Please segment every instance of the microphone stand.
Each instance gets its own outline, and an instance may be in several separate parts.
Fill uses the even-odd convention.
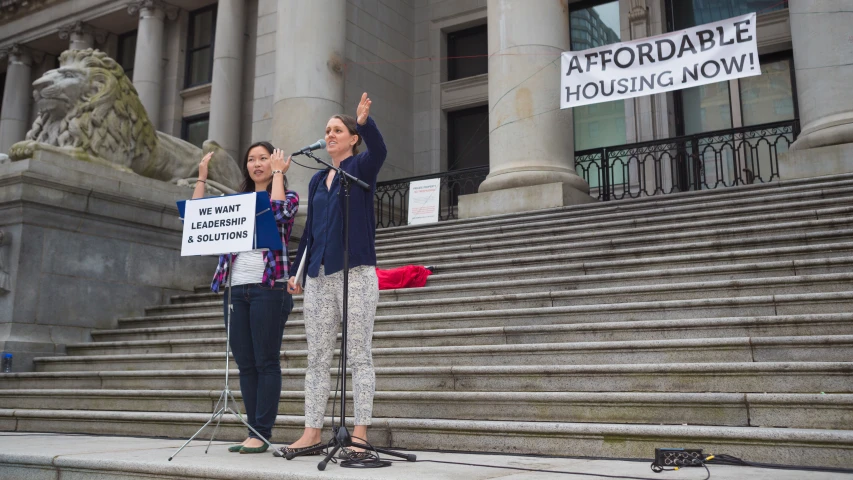
[[[311,454],[326,449],[327,445],[334,444],[333,448],[318,465],[319,470],[325,470],[327,464],[341,448],[353,446],[361,448],[366,451],[371,450],[411,461],[416,461],[416,456],[412,454],[405,454],[382,448],[377,448],[360,443],[354,442],[345,425],[346,407],[346,381],[347,347],[348,304],[349,242],[349,222],[350,188],[353,183],[366,190],[370,190],[370,185],[341,169],[315,156],[309,151],[303,151],[302,153],[336,171],[345,195],[343,226],[344,249],[343,254],[343,294],[342,317],[342,334],[340,352],[343,369],[340,373],[341,377],[341,387],[340,424],[337,428],[333,428],[333,439],[326,444],[296,453],[292,452],[286,454],[285,459],[290,460],[298,456]]]

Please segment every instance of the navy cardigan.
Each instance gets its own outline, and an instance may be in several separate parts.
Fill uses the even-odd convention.
[[[350,188],[349,258],[349,268],[366,265],[376,266],[374,197],[378,174],[386,158],[387,150],[383,139],[373,119],[369,116],[364,126],[357,124],[357,132],[368,150],[348,158],[340,163],[340,168],[370,185],[370,189],[366,190],[353,183]],[[289,270],[294,275],[298,270],[303,253],[307,250],[309,256],[312,236],[312,209],[314,196],[319,185],[327,176],[329,168],[315,173],[309,184],[309,199],[306,225],[300,241],[295,261]],[[343,217],[345,196],[342,188],[339,197],[339,205]],[[306,262],[310,263],[310,259],[306,257]],[[303,286],[305,278],[301,279]]]

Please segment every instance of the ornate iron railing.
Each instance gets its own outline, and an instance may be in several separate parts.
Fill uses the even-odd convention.
[[[591,195],[603,201],[667,194],[684,191],[711,189],[771,181],[779,177],[778,154],[786,151],[799,133],[799,122],[794,120],[751,127],[738,128],[633,144],[593,149],[576,152],[575,165],[577,173],[589,183]],[[459,195],[475,193],[489,171],[488,167],[477,167],[468,169],[394,180],[377,183],[375,198],[377,228],[407,225],[409,184],[413,181],[435,178],[441,178],[439,220],[456,219]]]
[[[771,181],[779,177],[778,154],[786,151],[799,133],[799,122],[794,120],[751,127],[738,128],[633,144],[593,149],[576,152],[575,160],[576,172],[589,183],[592,195],[603,201],[666,194],[683,191],[711,189]]]
[[[375,207],[377,228],[404,225],[408,224],[408,199],[410,182],[427,179],[440,178],[440,196],[439,221],[459,218],[457,214],[458,196],[476,193],[480,183],[487,177],[489,170],[488,166],[484,166],[420,176],[381,182],[377,183],[375,194]]]

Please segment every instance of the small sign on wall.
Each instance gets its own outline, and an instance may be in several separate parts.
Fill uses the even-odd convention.
[[[438,222],[440,202],[440,178],[430,179],[410,182],[409,198],[408,205],[408,225],[432,223]]]
[[[256,198],[255,192],[217,197],[208,197],[186,201],[181,256],[212,255],[253,250]]]

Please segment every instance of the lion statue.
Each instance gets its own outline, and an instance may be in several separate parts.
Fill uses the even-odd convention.
[[[134,87],[118,63],[100,50],[66,50],[60,57],[60,68],[49,71],[33,83],[35,101],[38,115],[24,141],[13,144],[8,156],[14,161],[31,158],[37,150],[54,151],[79,159],[152,178],[189,186],[197,176],[200,159],[206,152],[215,151],[209,166],[208,188],[215,192],[234,193],[243,177],[236,162],[216,143],[208,140],[201,149],[187,142],[155,130],[151,123]]]

